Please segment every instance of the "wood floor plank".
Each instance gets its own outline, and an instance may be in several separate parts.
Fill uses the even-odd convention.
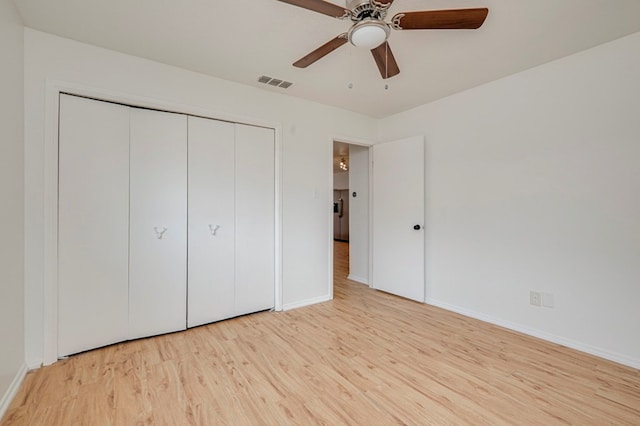
[[[640,425],[640,371],[427,305],[372,290],[366,286],[348,280],[348,243],[335,243],[334,301],[286,312],[254,314],[167,335],[118,344],[79,354],[29,373],[0,425],[252,425],[377,424],[564,425]]]

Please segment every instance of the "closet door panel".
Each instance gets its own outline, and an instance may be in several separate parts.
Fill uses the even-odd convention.
[[[183,115],[139,109],[131,109],[131,119],[130,160],[131,164],[130,203],[130,247],[129,338],[136,338],[186,329],[187,181],[187,117]]]
[[[235,273],[234,264],[235,213],[234,206],[234,137],[235,124],[208,119],[189,117],[189,191],[188,276],[188,326],[191,327],[227,318],[234,316]]]
[[[236,124],[236,169],[235,173],[236,199],[236,245],[235,249],[236,265],[236,314],[243,314],[273,308],[275,304],[274,299],[274,246],[275,242],[274,231],[274,131],[270,129]]]
[[[110,344],[127,339],[128,311],[129,156],[129,107],[66,95],[60,95],[59,134],[58,311],[58,355],[63,356]]]

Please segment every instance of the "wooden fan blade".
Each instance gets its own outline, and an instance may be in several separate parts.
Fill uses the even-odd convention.
[[[336,5],[332,3],[322,0],[279,0],[279,1],[290,4],[320,13],[337,18],[350,15],[350,11],[344,7]]]
[[[293,66],[300,68],[305,68],[343,45],[348,41],[346,33],[343,33],[321,46],[302,58],[295,62]]]
[[[444,10],[424,11],[399,13],[392,18],[392,27],[395,29],[405,30],[426,29],[478,29],[484,22],[488,13],[488,8],[477,8],[473,9],[466,9]]]
[[[388,43],[389,42],[385,42],[378,47],[371,50],[372,54],[380,72],[383,79],[386,79],[394,76],[400,73],[400,70],[394,56]]]

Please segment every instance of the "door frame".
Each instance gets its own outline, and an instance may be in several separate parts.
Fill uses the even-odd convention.
[[[58,80],[47,80],[45,90],[43,179],[44,177],[43,205],[44,209],[43,226],[43,276],[42,323],[43,365],[50,365],[58,360],[57,338],[58,334],[58,176],[58,148],[59,98],[62,93],[130,106],[170,112],[273,129],[275,136],[274,168],[275,172],[274,194],[275,198],[275,275],[275,292],[274,309],[279,312],[283,310],[282,287],[282,142],[283,131],[280,123],[220,112],[190,105],[186,105],[148,97],[119,92]]]
[[[368,234],[369,238],[368,253],[368,286],[371,287],[372,283],[371,279],[373,270],[372,265],[372,258],[373,254],[372,247],[372,229],[372,196],[373,192],[372,183],[372,156],[374,143],[369,140],[360,139],[349,137],[336,136],[331,139],[331,153],[329,166],[330,174],[330,178],[328,194],[332,194],[334,189],[333,174],[333,142],[339,142],[368,148],[368,180],[369,184],[368,193],[369,198],[368,209],[369,221]],[[333,247],[334,235],[334,214],[332,209],[327,209],[329,212],[328,218],[329,224],[328,246],[329,250],[328,290],[329,300],[334,299],[334,251]]]

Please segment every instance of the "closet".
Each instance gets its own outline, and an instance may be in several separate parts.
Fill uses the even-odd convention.
[[[188,274],[189,278],[188,315],[188,327],[195,326],[230,317],[273,308],[274,304],[274,201],[274,135],[272,129],[263,128],[194,117],[189,117],[189,239]]]
[[[63,356],[122,341],[165,333],[274,307],[275,220],[274,211],[274,131],[270,129],[126,106],[68,95],[61,95],[59,123],[58,240],[58,355]]]

